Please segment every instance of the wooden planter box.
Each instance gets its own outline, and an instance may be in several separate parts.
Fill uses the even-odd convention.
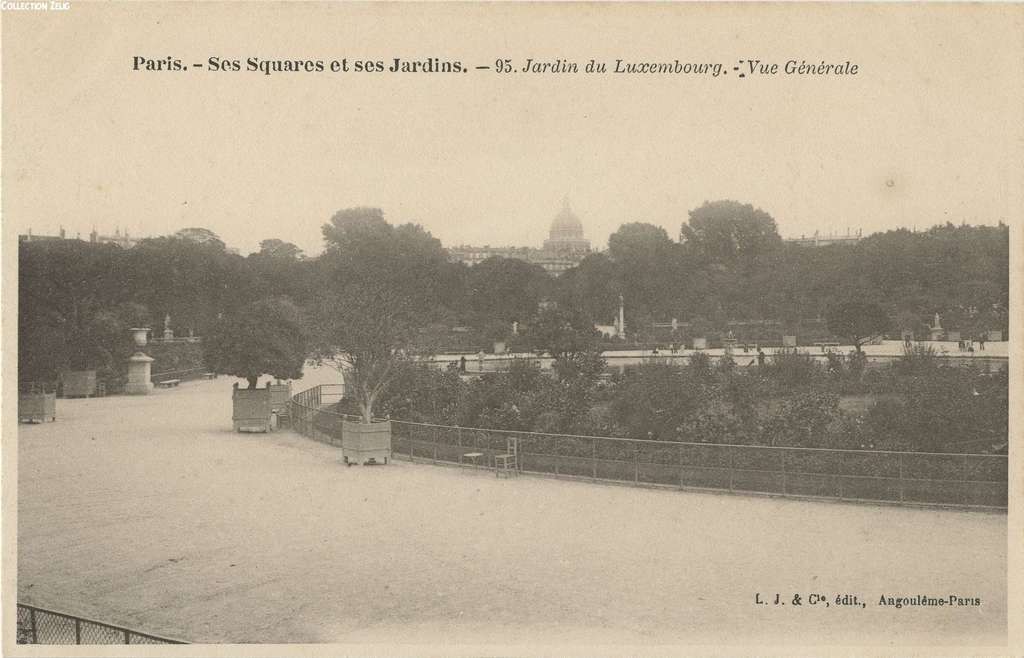
[[[62,385],[62,397],[68,398],[73,397],[90,397],[96,394],[96,370],[87,370],[85,371],[72,371],[64,372],[61,377]]]
[[[38,422],[55,421],[56,393],[20,393],[18,403],[18,416],[19,422],[26,422],[33,423]]]
[[[271,411],[278,414],[286,413],[288,404],[291,398],[291,382],[282,384],[268,384],[270,391],[270,397]]]
[[[342,454],[344,463],[348,465],[355,463],[364,465],[368,463],[379,464],[387,464],[391,458],[391,421],[376,422],[368,424],[344,420],[342,426]]]
[[[235,432],[269,432],[271,428],[271,394],[270,387],[253,389],[240,388],[236,382],[233,389],[233,423]]]

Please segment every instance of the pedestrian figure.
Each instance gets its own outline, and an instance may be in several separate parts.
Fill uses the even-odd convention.
[[[984,351],[985,347],[985,341],[984,337],[980,338],[979,339],[979,349],[980,351]]]
[[[461,355],[459,361],[459,369],[460,373],[465,373],[466,371],[466,359],[465,355]]]
[[[482,373],[484,369],[484,362],[485,354],[482,349],[477,355],[479,370]]]
[[[758,346],[757,353],[757,361],[759,367],[763,367],[765,363],[765,354],[762,349]]]

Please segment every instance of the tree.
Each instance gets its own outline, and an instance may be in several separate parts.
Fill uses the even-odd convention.
[[[474,323],[478,325],[499,319],[507,328],[514,321],[524,322],[534,315],[539,303],[551,285],[551,278],[540,266],[516,259],[493,257],[481,262],[469,269],[467,281],[467,301]]]
[[[563,309],[559,307],[552,307],[541,310],[528,328],[527,337],[532,350],[540,355],[547,354],[554,358],[554,367],[560,379],[566,380],[581,375],[591,379],[601,372],[604,366],[604,361],[600,354],[599,335],[589,318],[577,311]]]
[[[606,253],[590,253],[577,266],[568,270],[554,281],[558,301],[563,307],[577,309],[582,313],[606,324],[618,315],[619,296],[622,292],[618,265],[610,260]]]
[[[883,308],[876,303],[856,300],[836,303],[828,309],[826,316],[827,324],[830,332],[837,336],[848,339],[854,346],[857,352],[861,352],[861,346],[884,334],[890,326],[890,319]]]
[[[325,262],[325,278],[317,305],[316,353],[318,358],[337,367],[343,373],[347,394],[355,398],[364,422],[372,423],[374,406],[402,372],[402,367],[423,346],[416,343],[417,330],[445,312],[442,302],[447,292],[443,290],[449,269],[441,243],[419,226],[410,224],[395,227],[387,223],[380,209],[362,207],[340,210],[323,228],[327,250],[322,258]]]
[[[692,252],[709,262],[730,266],[749,261],[782,245],[774,218],[766,212],[751,205],[729,200],[706,202],[700,207],[689,212],[689,221],[681,226],[680,241]]]
[[[174,234],[174,237],[187,240],[204,245],[208,245],[220,250],[224,250],[227,246],[219,237],[216,233],[208,229],[200,227],[190,227],[181,229]]]
[[[299,310],[288,300],[280,298],[269,298],[252,303],[240,311],[223,317],[204,338],[203,347],[205,365],[213,372],[247,379],[249,389],[256,388],[260,375],[271,375],[278,379],[294,379],[302,376],[302,367],[307,357],[308,349],[307,338]]]
[[[293,260],[297,260],[304,257],[303,251],[294,244],[279,239],[273,238],[260,241],[259,255],[274,258]]]
[[[19,244],[19,380],[24,381],[54,381],[62,370],[101,369],[110,364],[111,354],[117,351],[116,341],[127,342],[127,331],[118,335],[113,331],[108,312],[130,296],[130,281],[126,276],[126,251],[114,245],[95,244],[74,240],[28,242]]]
[[[620,289],[625,298],[629,315],[627,326],[633,325],[634,332],[657,318],[668,319],[672,309],[679,306],[677,301],[681,297],[680,282],[684,277],[680,268],[679,246],[671,240],[663,228],[651,224],[634,222],[625,224],[609,237],[608,256],[616,266]]]

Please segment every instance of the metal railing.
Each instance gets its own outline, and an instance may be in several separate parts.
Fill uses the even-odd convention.
[[[509,437],[519,438],[520,470],[530,473],[637,485],[765,494],[794,497],[1006,510],[1008,499],[1008,464],[1007,455],[881,451],[668,441],[594,436],[585,436],[447,426],[391,419],[393,456],[412,461],[459,465],[467,453],[482,453],[484,465],[492,464],[494,455],[505,453]],[[332,445],[341,445],[342,419],[356,419],[327,409],[319,386],[292,397],[293,428],[304,435]]]
[[[139,632],[122,627],[81,617],[18,603],[17,608],[17,644],[77,645],[154,644],[187,644],[183,641]]]
[[[688,365],[693,352],[689,350],[675,353],[667,349],[661,349],[656,353],[650,351],[640,354],[622,354],[614,352],[602,353],[607,370],[622,370],[626,367],[644,364],[658,364],[682,366]],[[544,368],[550,367],[553,357],[528,354],[514,354],[494,355],[488,354],[483,361],[476,355],[466,355],[465,373],[469,375],[507,371],[515,361],[525,361]],[[1008,367],[1008,357],[960,353],[935,354],[936,364],[958,367],[973,367],[984,372],[1002,371]],[[866,355],[865,366],[872,369],[890,367],[905,359],[904,355]],[[755,367],[757,363],[757,351],[743,352],[742,348],[734,348],[730,356],[738,367]],[[432,357],[424,361],[438,368],[458,368],[460,361],[454,353]],[[797,348],[803,354],[821,365],[828,364],[828,354],[818,348]],[[701,352],[707,354],[712,363],[718,362],[725,355],[718,353]],[[769,363],[777,348],[765,353]]]
[[[186,369],[171,370],[155,373],[151,373],[150,379],[153,383],[169,379],[177,379],[184,380],[198,378],[208,370],[204,367],[200,366]]]

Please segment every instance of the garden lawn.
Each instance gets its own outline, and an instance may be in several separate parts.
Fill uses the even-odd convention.
[[[231,432],[230,377],[153,392],[152,396],[58,401],[57,423],[18,427],[18,601],[196,642],[321,643],[759,643],[764,642],[926,644],[1004,642],[1006,624],[1006,516],[1002,514],[816,502],[645,489],[530,477],[498,480],[488,472],[397,462],[389,466],[345,468],[336,449],[284,431],[266,435]],[[880,595],[980,597],[978,607],[879,607]],[[338,379],[334,372],[313,370],[294,390]],[[857,595],[866,607],[836,607],[834,597],[846,593]],[[768,600],[780,592],[787,606],[755,605],[755,593]],[[805,605],[812,592],[828,595],[831,607]],[[804,606],[792,606],[793,594],[802,594]]]

